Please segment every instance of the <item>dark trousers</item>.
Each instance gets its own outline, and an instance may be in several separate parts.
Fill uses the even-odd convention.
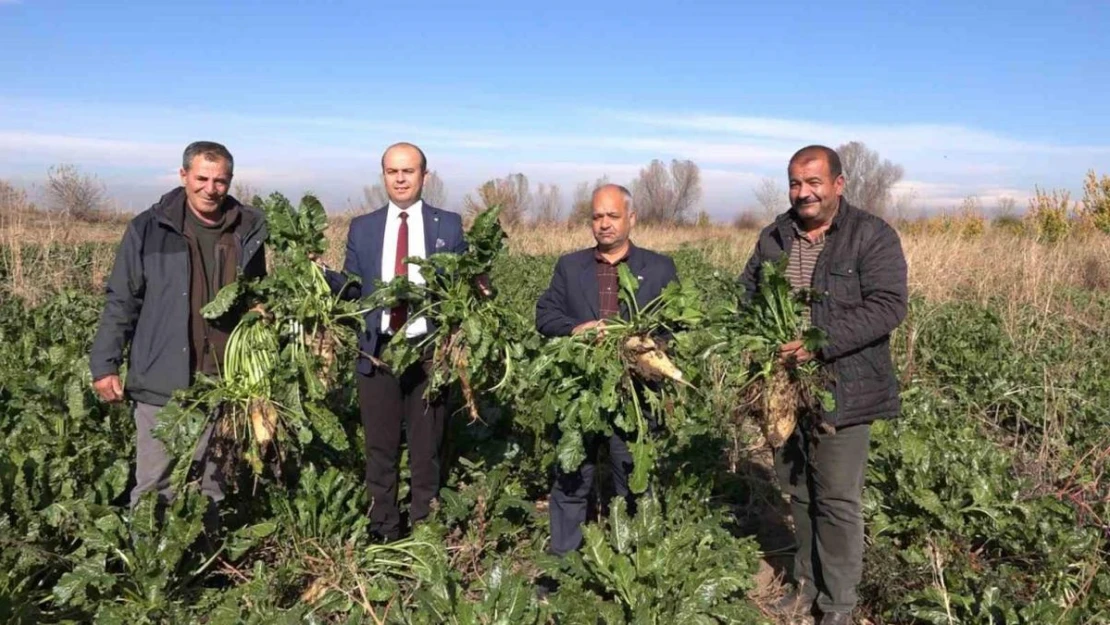
[[[861,579],[864,544],[864,528],[861,503],[870,436],[870,424],[841,428],[834,434],[802,433],[800,427],[775,454],[775,466],[781,488],[789,496],[795,527],[797,550],[794,563],[794,576],[802,594],[815,600],[822,613],[850,613],[858,603],[857,587]]]
[[[375,534],[390,540],[400,538],[401,522],[397,498],[397,491],[402,425],[406,430],[411,474],[410,520],[415,523],[428,516],[432,501],[437,497],[440,487],[441,453],[447,409],[442,396],[427,402],[423,396],[427,385],[426,360],[415,364],[398,377],[376,368],[370,375],[357,374],[357,387],[361,418],[363,424],[366,460],[366,481],[371,503],[370,528]]]
[[[607,440],[602,436],[598,436],[588,443],[586,450],[587,459],[577,471],[564,472],[556,465],[554,482],[551,490],[549,503],[551,542],[550,552],[560,556],[578,549],[583,542],[582,525],[586,522],[589,496],[593,486],[595,470],[595,460],[601,445]],[[626,443],[617,433],[608,438],[610,465],[614,494],[627,499],[630,493],[629,480],[633,464],[632,455]]]

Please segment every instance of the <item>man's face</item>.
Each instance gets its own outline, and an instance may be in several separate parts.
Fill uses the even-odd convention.
[[[189,206],[200,213],[209,214],[217,212],[221,206],[228,193],[232,178],[230,164],[225,159],[209,160],[203,155],[197,155],[192,160],[188,169],[181,168],[180,173],[181,183],[185,188]]]
[[[420,155],[418,151],[410,147],[404,146],[399,146],[388,150],[383,159],[383,184],[391,201],[401,208],[407,208],[420,199],[426,174],[423,169]]]
[[[593,200],[592,231],[595,239],[600,249],[607,250],[619,248],[628,240],[631,230],[635,223],[635,214],[628,210],[623,194],[618,191],[603,190],[595,195]]]
[[[828,223],[837,210],[844,186],[844,176],[840,175],[833,179],[826,159],[818,157],[795,163],[789,169],[789,195],[792,207],[799,219],[804,222],[820,224]]]

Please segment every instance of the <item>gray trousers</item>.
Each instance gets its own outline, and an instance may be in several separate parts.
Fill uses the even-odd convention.
[[[840,428],[835,434],[803,433],[798,429],[775,454],[775,466],[781,488],[789,496],[795,527],[797,547],[794,564],[794,577],[803,596],[814,599],[823,613],[851,613],[858,601],[857,587],[861,579],[864,544],[864,528],[861,503],[870,437],[870,424]]]
[[[170,479],[175,459],[168,454],[162,442],[153,436],[152,430],[158,422],[156,415],[161,408],[160,406],[136,402],[134,406],[134,416],[136,427],[136,467],[135,471],[136,483],[130,494],[131,507],[136,506],[142,494],[152,491],[157,491],[161,501],[171,501],[173,496],[170,486]],[[192,462],[203,462],[203,469],[200,482],[201,492],[214,502],[222,501],[223,497],[223,476],[217,469],[216,463],[207,457],[208,446],[214,426],[210,423],[201,436]]]

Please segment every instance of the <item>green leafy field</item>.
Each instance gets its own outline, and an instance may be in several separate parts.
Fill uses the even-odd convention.
[[[602,518],[587,528],[583,552],[562,562],[545,555],[547,532],[543,506],[559,448],[549,421],[479,395],[481,420],[473,420],[457,390],[449,438],[450,472],[435,519],[398,544],[378,545],[368,540],[361,437],[347,355],[326,402],[340,420],[348,444],[335,447],[316,438],[275,477],[267,470],[256,480],[248,466],[223,504],[222,550],[210,559],[196,544],[205,502],[190,486],[162,516],[148,499],[129,512],[134,427],[127,409],[99,404],[92,393],[86,359],[102,300],[90,291],[50,294],[33,307],[5,295],[0,313],[0,622],[212,623],[357,622],[470,623],[765,623],[754,596],[761,548],[755,538],[774,487],[749,448],[759,429],[733,419],[734,389],[678,353],[676,362],[699,388],[682,394],[681,409],[695,425],[657,449],[651,489],[634,513],[601,495]],[[913,300],[907,320],[895,337],[895,355],[904,384],[904,416],[875,426],[865,496],[868,542],[861,610],[876,623],[1110,623],[1110,488],[1105,474],[1110,457],[1110,296],[1085,292],[1060,292],[1062,314],[1016,308],[1002,301],[986,306]],[[498,260],[492,276],[501,310],[529,322],[556,259],[509,255]],[[694,288],[707,309],[723,303],[719,282],[739,269],[711,267],[697,251],[675,253],[681,280]],[[532,581],[542,574],[560,581],[559,591],[539,602]]]

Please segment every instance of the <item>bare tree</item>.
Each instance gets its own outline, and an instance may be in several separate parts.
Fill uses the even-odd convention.
[[[236,181],[233,185],[231,195],[242,203],[253,205],[257,205],[256,197],[259,200],[263,199],[259,190],[248,182]]]
[[[587,182],[582,182],[577,186],[571,206],[571,211],[567,221],[568,225],[579,225],[591,223],[592,217],[592,197],[594,190],[610,182],[608,176],[603,176],[595,181],[592,186]]]
[[[908,221],[917,198],[916,193],[912,189],[901,194],[895,198],[890,212],[890,216],[895,223],[902,224]]]
[[[884,217],[892,203],[892,187],[904,177],[904,168],[887,160],[881,160],[877,152],[868,148],[862,142],[852,141],[837,148],[844,170],[846,181],[844,193],[845,199],[855,206]]]
[[[503,207],[500,217],[503,227],[510,228],[522,223],[529,211],[532,200],[527,177],[521,173],[514,173],[503,178],[486,181],[476,191],[476,198],[468,194],[464,200],[465,215],[469,221],[483,210],[499,205]]]
[[[784,211],[789,204],[789,199],[788,194],[776,179],[769,177],[763,177],[754,192],[757,201],[762,208],[765,215],[768,219],[773,219],[780,213]]]
[[[446,204],[448,197],[447,189],[443,181],[435,170],[430,170],[427,175],[422,192],[422,197],[423,201],[431,205],[442,209]]]
[[[562,200],[560,191],[558,186],[553,184],[546,186],[541,183],[534,194],[532,201],[534,216],[533,223],[540,225],[550,225],[560,221],[562,210]]]
[[[107,205],[106,188],[94,175],[82,174],[75,165],[63,164],[52,167],[48,170],[45,194],[48,208],[67,217],[83,221],[98,221],[104,218]]]
[[[4,226],[4,220],[8,218],[13,218],[21,216],[27,213],[32,213],[36,211],[36,207],[33,203],[28,201],[27,194],[24,189],[16,187],[6,180],[0,179],[0,229]]]
[[[995,211],[997,216],[1006,217],[1011,217],[1015,214],[1017,203],[1013,197],[1007,196],[997,198]]]
[[[383,207],[388,204],[389,199],[383,185],[379,184],[369,185],[363,186],[363,200],[359,208],[359,212],[369,212]]]
[[[632,184],[633,201],[638,220],[643,223],[669,223],[678,224],[685,223],[689,214],[701,198],[700,169],[693,161],[675,159],[669,169],[660,160],[653,160],[647,168],[641,170],[640,175]]]

